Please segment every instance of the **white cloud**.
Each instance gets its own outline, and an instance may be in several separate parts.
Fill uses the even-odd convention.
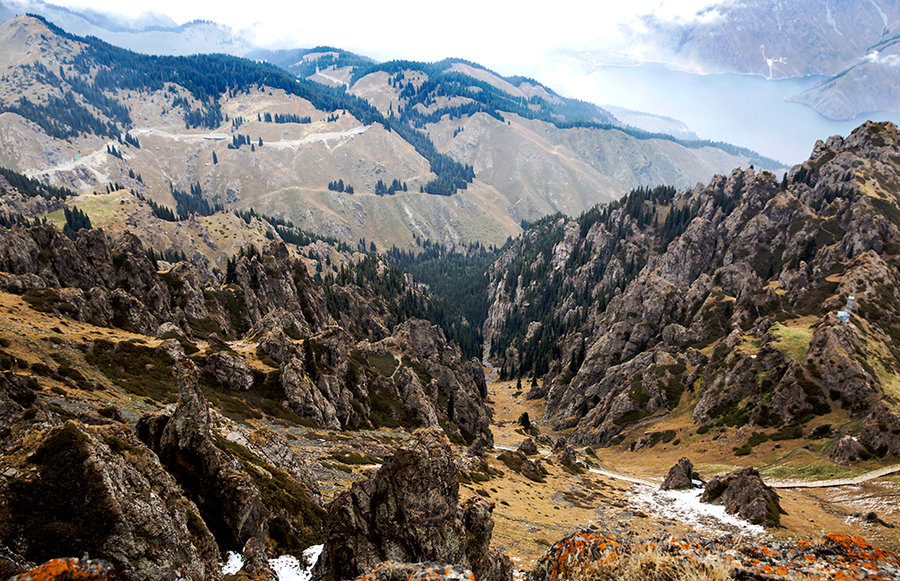
[[[876,64],[894,67],[900,67],[900,54],[883,55],[878,51],[873,51],[865,56],[863,60],[869,62]]]
[[[647,17],[665,21],[687,21],[713,18],[717,13],[708,9],[724,0],[638,0],[589,4],[579,0],[558,0],[550,6],[508,1],[458,0],[453,6],[410,0],[375,2],[368,0],[347,0],[338,4],[327,2],[285,3],[279,0],[257,0],[253,2],[225,2],[209,0],[131,0],[50,0],[61,5],[86,7],[137,17],[148,11],[166,14],[179,23],[195,19],[212,20],[252,34],[261,44],[293,47],[326,44],[358,51],[380,59],[401,58],[432,60],[453,56],[467,58],[498,67],[522,66],[553,50],[597,50],[621,43],[636,30],[640,30],[642,20]]]

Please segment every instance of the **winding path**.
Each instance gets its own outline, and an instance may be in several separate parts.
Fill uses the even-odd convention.
[[[896,473],[900,473],[900,464],[891,466],[883,467],[852,478],[835,479],[815,481],[770,481],[766,483],[772,487],[778,489],[801,488],[823,488],[858,485],[871,480]]]

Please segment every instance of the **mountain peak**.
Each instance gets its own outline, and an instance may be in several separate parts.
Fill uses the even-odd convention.
[[[58,34],[54,27],[46,22],[43,18],[32,15],[22,15],[0,24],[0,46],[4,47],[0,55],[0,67],[4,68],[14,66],[40,62],[46,65],[57,65],[64,56],[69,56],[82,51],[82,44]]]

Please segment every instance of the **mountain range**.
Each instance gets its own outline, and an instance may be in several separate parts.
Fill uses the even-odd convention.
[[[168,38],[175,53],[187,46],[221,46],[216,54],[150,55],[68,31],[43,16],[17,15],[0,25],[0,542],[0,579],[307,581],[427,579],[452,581],[700,579],[892,578],[900,569],[900,505],[900,154],[900,129],[892,123],[867,121],[848,134],[811,143],[810,158],[790,168],[735,145],[699,141],[677,120],[568,99],[531,77],[504,76],[466,60],[380,62],[334,47],[265,51],[209,21],[179,26],[155,14],[136,21],[38,4],[86,32],[114,34],[144,51]],[[679,54],[712,56],[726,29],[769,34],[740,19],[769,4],[742,1],[702,14]],[[800,3],[771,12],[800,22],[815,6]],[[842,9],[825,4],[836,31],[848,24]],[[861,26],[882,9],[876,0],[860,13]],[[843,46],[827,29],[816,37]]]
[[[451,60],[432,64],[405,62],[374,64],[339,51],[310,52],[330,76],[345,75],[349,90],[294,77],[281,69],[228,56],[151,57],[118,49],[93,38],[82,39],[34,17],[18,17],[0,27],[3,56],[0,159],[7,167],[88,193],[118,183],[156,203],[173,207],[173,192],[199,187],[206,199],[233,209],[257,211],[290,220],[308,230],[350,241],[368,237],[382,247],[411,245],[414,236],[454,244],[472,240],[497,245],[519,230],[520,223],[556,211],[577,213],[630,187],[662,183],[686,186],[737,165],[755,164],[778,171],[779,164],[732,145],[680,140],[617,126],[612,115],[593,105],[561,97],[531,79],[501,77],[472,63]],[[353,64],[337,66],[342,58]]]

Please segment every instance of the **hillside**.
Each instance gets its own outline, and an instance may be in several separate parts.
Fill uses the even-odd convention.
[[[811,106],[825,116],[835,119],[852,119],[865,112],[878,111],[898,111],[900,107],[900,89],[896,81],[896,67],[900,59],[900,37],[894,36],[884,40],[873,47],[855,64],[831,78],[797,96],[796,100]]]
[[[852,434],[874,456],[897,455],[899,356],[897,351],[898,257],[900,250],[898,175],[900,135],[895,125],[866,123],[845,139],[837,137],[818,143],[810,160],[791,169],[781,184],[771,173],[740,169],[691,190],[664,188],[634,191],[620,202],[595,208],[574,220],[552,215],[531,227],[495,264],[490,289],[492,304],[485,328],[485,354],[509,377],[543,376],[544,382],[529,395],[547,399],[547,417],[557,429],[572,429],[577,441],[641,447],[668,430],[682,441],[727,436],[736,453],[748,453],[763,442],[804,437],[827,438],[825,453],[840,459],[838,440]],[[851,295],[853,299],[849,322],[838,320]]]
[[[559,98],[531,80],[513,79],[517,85],[473,65],[450,61],[437,65],[394,63],[357,68],[349,78],[350,92],[292,76],[274,67],[219,55],[187,57],[147,57],[106,45],[97,39],[79,39],[32,17],[19,17],[0,26],[1,52],[0,164],[49,182],[91,193],[118,183],[160,204],[173,207],[172,189],[186,191],[199,184],[204,197],[229,209],[255,210],[290,220],[306,229],[354,243],[363,236],[383,247],[412,245],[414,235],[453,245],[469,240],[498,245],[518,231],[521,219],[532,220],[549,211],[578,212],[638,185],[665,182],[686,186],[737,165],[766,162],[737,147],[687,142],[609,127],[603,110]],[[462,108],[430,101],[447,91],[478,96]],[[454,128],[471,125],[481,157],[473,157],[465,131],[453,136]],[[417,88],[405,77],[413,72],[431,80]],[[397,91],[397,110],[382,100]],[[340,181],[346,186],[342,192],[328,186]]]

